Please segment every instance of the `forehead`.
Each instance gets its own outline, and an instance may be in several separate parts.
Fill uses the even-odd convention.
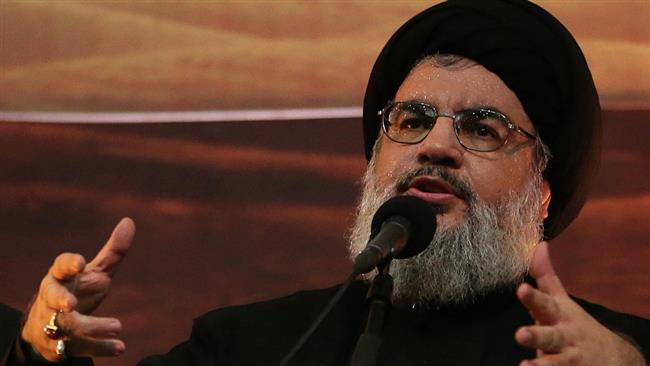
[[[435,106],[441,111],[449,113],[465,109],[484,107],[494,108],[508,116],[511,121],[523,128],[531,130],[533,126],[518,98],[499,77],[479,64],[465,62],[455,65],[442,67],[426,60],[416,65],[401,85],[396,94],[395,101],[401,101],[412,100],[424,102]]]

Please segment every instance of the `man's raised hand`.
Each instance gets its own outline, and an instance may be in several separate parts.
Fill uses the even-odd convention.
[[[135,232],[135,224],[130,218],[124,218],[117,225],[106,243],[93,260],[89,263],[79,254],[65,253],[58,256],[42,281],[38,293],[33,302],[21,334],[22,339],[29,343],[36,352],[49,361],[57,361],[61,357],[56,354],[57,341],[49,338],[42,329],[57,311],[62,310],[55,321],[65,337],[66,352],[67,356],[95,356],[99,357],[118,356],[125,351],[125,343],[117,338],[122,326],[118,319],[89,316],[101,303],[108,293],[113,275],[130,248]]]
[[[562,365],[587,366],[643,366],[645,363],[640,353],[628,342],[599,323],[569,297],[554,270],[549,255],[547,242],[541,242],[536,249],[531,266],[531,275],[537,282],[537,289],[525,283],[518,288],[516,295],[528,310],[535,321],[535,325],[520,327],[515,334],[515,339],[519,344],[537,350],[537,357],[533,360],[523,361],[519,366],[558,366]]]

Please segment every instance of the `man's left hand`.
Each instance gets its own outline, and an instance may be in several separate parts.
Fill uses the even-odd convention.
[[[525,283],[518,288],[517,296],[535,320],[535,325],[520,327],[515,334],[516,341],[523,346],[537,350],[537,358],[524,361],[519,366],[558,366],[562,365],[617,366],[642,366],[647,365],[640,353],[633,345],[598,322],[568,296],[554,269],[550,260],[547,242],[540,242],[535,251],[531,267],[531,275],[537,282],[537,289]]]

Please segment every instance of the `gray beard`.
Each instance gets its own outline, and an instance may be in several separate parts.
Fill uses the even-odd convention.
[[[415,257],[392,261],[390,271],[394,279],[394,290],[393,301],[397,304],[448,305],[473,303],[494,290],[515,286],[522,282],[529,269],[529,264],[533,249],[543,237],[543,222],[539,218],[542,178],[540,173],[533,172],[524,187],[516,192],[510,192],[495,204],[487,204],[476,197],[469,183],[443,167],[431,167],[423,170],[428,175],[441,177],[466,195],[466,201],[469,207],[467,218],[458,226],[447,228],[439,228],[427,249]],[[357,209],[357,216],[349,237],[349,249],[352,259],[365,247],[370,235],[372,217],[381,204],[397,194],[399,185],[414,177],[415,172],[406,172],[397,178],[395,186],[379,188],[374,170],[374,157],[368,166],[363,179],[363,193]]]

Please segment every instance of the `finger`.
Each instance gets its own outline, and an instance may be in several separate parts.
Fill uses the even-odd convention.
[[[54,311],[61,309],[68,312],[73,310],[76,306],[78,302],[75,296],[71,291],[58,281],[51,275],[46,275],[42,281],[39,293],[39,297],[48,307]]]
[[[66,342],[66,355],[74,357],[114,357],[119,356],[125,352],[125,345],[123,341],[116,339],[105,339],[83,338],[72,338]]]
[[[559,353],[566,345],[565,339],[561,331],[555,327],[547,326],[530,326],[526,327],[521,327],[515,334],[515,340],[521,345],[526,347],[543,351],[546,353]]]
[[[54,263],[50,269],[49,272],[54,278],[60,281],[69,281],[71,280],[84,269],[86,262],[83,256],[77,254],[69,253],[65,253],[60,255],[55,259]]]
[[[81,299],[91,299],[95,296],[99,294],[105,294],[111,282],[111,278],[102,272],[88,272],[80,276],[75,288],[75,294]]]
[[[531,315],[539,324],[546,325],[551,325],[555,324],[560,320],[561,316],[560,308],[555,299],[549,295],[542,292],[526,283],[523,283],[517,290],[517,296],[522,303],[529,311]]]
[[[98,269],[111,275],[114,273],[116,268],[128,252],[135,234],[135,223],[129,218],[123,218],[116,226],[107,242],[90,264]]]
[[[557,354],[553,354],[543,355],[533,360],[526,360],[521,362],[518,366],[549,366],[572,365],[576,365],[580,364],[582,358],[580,353],[578,349],[574,347],[568,347],[561,353]]]
[[[115,338],[121,332],[122,328],[121,322],[117,319],[113,318],[99,317],[84,315],[76,311],[69,313],[61,313],[57,319],[57,323],[67,337],[74,338]]]
[[[540,242],[537,246],[535,250],[531,266],[531,276],[536,279],[538,288],[544,292],[554,295],[566,295],[566,292],[561,282],[556,274],[550,258],[547,242]]]

